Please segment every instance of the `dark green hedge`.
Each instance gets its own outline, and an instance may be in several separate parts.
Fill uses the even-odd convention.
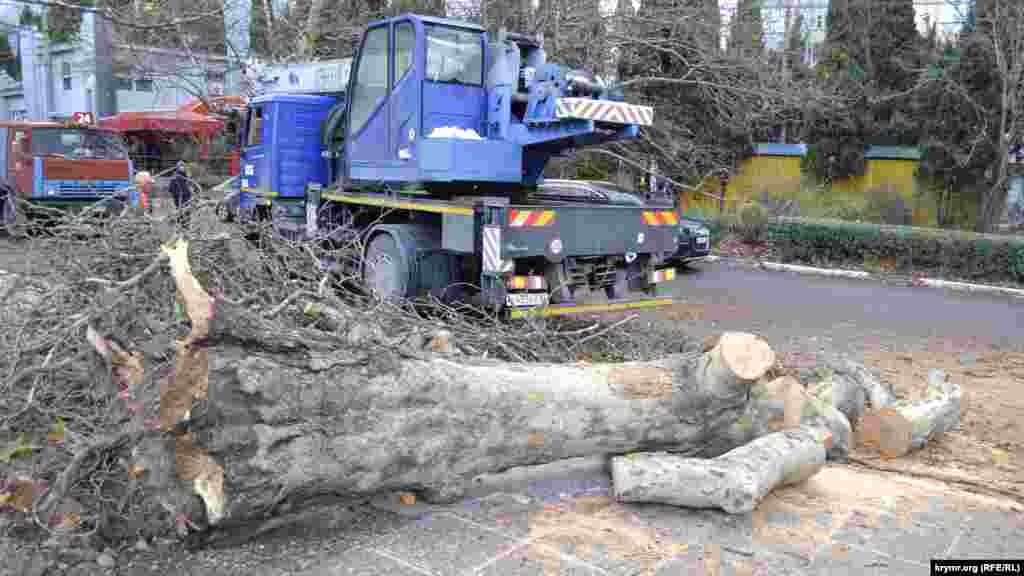
[[[781,261],[834,266],[848,265],[861,266],[868,260],[885,258],[894,260],[899,271],[978,281],[1007,281],[1024,283],[1024,241],[1015,238],[997,239],[936,230],[886,227],[870,224],[789,222],[773,222],[768,225],[768,237]]]

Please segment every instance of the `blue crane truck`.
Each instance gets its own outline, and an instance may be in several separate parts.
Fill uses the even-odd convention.
[[[472,23],[407,14],[369,24],[353,60],[283,66],[272,79],[275,87],[249,101],[242,130],[239,220],[244,224],[270,219],[280,234],[337,241],[357,239],[365,251],[357,274],[380,297],[411,297],[431,294],[442,299],[458,299],[515,317],[616,310],[671,304],[671,298],[657,298],[657,285],[674,278],[676,270],[667,264],[677,247],[680,220],[672,203],[627,205],[598,196],[566,199],[538,189],[548,160],[572,150],[632,138],[653,121],[653,109],[624,102],[600,82],[583,73],[546,61],[542,39],[499,31],[495,38]],[[604,290],[606,302],[580,303],[585,293]]]

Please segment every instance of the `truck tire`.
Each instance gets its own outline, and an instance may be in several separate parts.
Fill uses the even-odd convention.
[[[0,188],[0,231],[3,231],[6,235],[10,235],[10,228],[16,224],[17,218],[16,207],[12,190],[4,184]]]
[[[609,300],[617,300],[624,299],[628,293],[629,289],[629,283],[626,269],[618,268],[614,275],[614,281],[604,287],[606,295]]]
[[[363,265],[363,280],[366,287],[377,297],[387,301],[399,300],[407,297],[410,280],[410,269],[396,241],[390,234],[381,233],[374,236],[367,247]]]

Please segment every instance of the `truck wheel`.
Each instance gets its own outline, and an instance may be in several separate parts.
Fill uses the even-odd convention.
[[[572,287],[568,282],[568,277],[565,266],[565,261],[554,263],[548,263],[545,269],[545,275],[550,293],[551,303],[556,304],[571,303],[574,298],[574,291]]]
[[[604,286],[606,295],[609,300],[615,300],[624,299],[628,293],[629,287],[627,272],[625,269],[620,268],[616,270],[613,283]]]
[[[383,233],[374,237],[367,248],[363,266],[363,279],[366,286],[374,295],[385,300],[394,300],[406,297],[409,284],[409,269],[394,238],[389,234]]]
[[[17,210],[16,205],[12,191],[5,186],[0,188],[0,231],[2,231],[7,235],[11,235],[13,227],[17,224]]]

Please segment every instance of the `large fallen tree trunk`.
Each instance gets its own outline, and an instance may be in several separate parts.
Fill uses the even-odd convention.
[[[191,274],[184,242],[168,252],[179,295],[193,326],[190,336],[178,343],[176,371],[160,382],[159,398],[134,398],[145,390],[128,390],[131,401],[158,405],[160,435],[150,429],[134,448],[129,469],[170,512],[201,531],[214,527],[227,528],[281,513],[316,495],[362,495],[391,490],[410,490],[436,501],[458,498],[465,482],[482,473],[588,455],[626,453],[641,450],[670,450],[684,454],[698,454],[745,411],[753,384],[772,366],[775,356],[765,341],[751,334],[727,333],[707,353],[672,357],[653,362],[612,365],[529,365],[498,363],[456,363],[440,357],[413,357],[395,349],[352,347],[342,337],[312,330],[284,330],[281,325],[208,295]]]
[[[801,427],[766,435],[716,458],[710,459],[690,458],[668,453],[638,453],[612,458],[611,466],[615,498],[623,502],[661,503],[694,508],[718,508],[737,515],[752,511],[762,499],[777,487],[800,482],[817,473],[825,463],[827,447],[832,443],[829,433],[813,428]]]

